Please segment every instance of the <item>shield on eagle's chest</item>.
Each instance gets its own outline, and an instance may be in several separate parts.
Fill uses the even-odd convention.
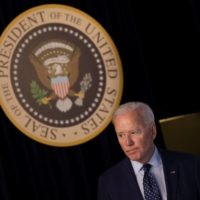
[[[55,93],[59,98],[63,99],[67,96],[69,89],[69,81],[67,76],[58,76],[54,78],[51,78],[51,84],[52,88]]]

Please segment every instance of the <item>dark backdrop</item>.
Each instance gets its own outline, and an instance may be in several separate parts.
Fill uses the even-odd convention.
[[[128,0],[117,0],[113,1],[103,0],[59,0],[55,1],[47,0],[1,0],[0,5],[0,32],[2,33],[8,24],[19,14],[28,9],[38,5],[54,3],[72,6],[86,12],[99,22],[109,33],[116,45],[120,55],[123,67],[124,75],[124,88],[121,103],[129,101],[142,101],[148,103],[153,109],[156,116],[156,120],[177,115],[200,111],[199,100],[199,74],[198,69],[200,65],[199,56],[199,8],[198,1],[191,1],[187,0],[178,2],[166,3],[139,2]],[[78,200],[82,199],[91,200],[96,200],[98,176],[104,171],[122,159],[124,156],[118,144],[112,124],[111,124],[98,136],[94,139],[84,144],[72,147],[53,147],[41,144],[30,139],[20,132],[14,126],[8,119],[0,108],[0,199],[41,200],[39,199],[52,200],[59,199]],[[160,147],[165,148],[160,129],[158,122],[158,136],[155,143]]]
[[[200,97],[199,92],[200,80],[199,76],[200,60],[199,58],[200,54],[200,0],[177,0],[175,1],[162,2],[142,1],[132,1],[132,6],[134,18],[142,51],[144,61],[147,69],[150,86],[156,107],[159,119],[198,112],[200,111]]]

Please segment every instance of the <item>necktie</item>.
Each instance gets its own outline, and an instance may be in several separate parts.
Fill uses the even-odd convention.
[[[144,174],[143,183],[143,184],[145,200],[161,200],[161,197],[158,186],[157,185],[155,180],[149,170],[150,170],[151,166],[150,164],[147,164],[143,165]]]

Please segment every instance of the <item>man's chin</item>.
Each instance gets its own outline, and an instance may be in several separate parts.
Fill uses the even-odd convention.
[[[130,160],[137,161],[141,158],[140,157],[139,153],[137,149],[133,150],[128,152],[126,152],[126,155]]]
[[[128,158],[133,161],[138,161],[139,163],[140,157],[137,155],[127,155]]]

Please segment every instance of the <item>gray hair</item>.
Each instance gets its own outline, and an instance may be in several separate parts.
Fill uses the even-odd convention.
[[[123,104],[118,107],[114,112],[112,118],[112,122],[114,125],[114,120],[117,115],[120,115],[128,113],[135,111],[137,111],[139,115],[140,114],[146,125],[150,125],[151,123],[155,123],[155,118],[152,110],[147,104],[140,102],[130,102]]]

